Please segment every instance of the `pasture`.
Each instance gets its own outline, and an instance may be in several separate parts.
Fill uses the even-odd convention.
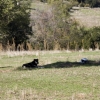
[[[0,52],[0,100],[100,100],[100,55],[100,51],[89,51],[79,52],[59,51],[23,51],[21,52]],[[39,59],[39,68],[31,69],[22,69],[22,64],[25,63],[32,61],[35,57]],[[80,59],[84,57],[96,62],[87,64],[83,64],[79,63]]]
[[[71,14],[73,19],[74,17],[76,21],[82,26],[84,26],[88,28],[97,27],[99,27],[100,25],[100,8],[80,8],[79,10],[75,11],[72,13]]]

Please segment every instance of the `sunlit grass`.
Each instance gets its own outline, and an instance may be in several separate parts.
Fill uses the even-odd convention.
[[[48,3],[44,3],[37,1],[33,1],[35,2],[31,3],[31,8],[38,10],[44,11],[48,9],[50,9],[50,5],[46,4]]]
[[[71,62],[78,61],[82,58],[85,57],[92,60],[100,60],[100,55],[99,57],[100,52],[99,51],[83,52],[72,52],[68,53],[67,51],[34,51],[28,52],[22,51],[24,52],[16,52],[18,55],[13,52],[9,52],[9,54],[11,53],[12,56],[7,56],[8,52],[2,53],[0,54],[1,56],[0,61],[1,59],[0,68],[0,99],[3,100],[99,100],[100,98],[100,66],[98,65],[90,65],[86,66],[84,65],[68,67],[68,65],[64,62],[67,62],[67,60]],[[42,66],[42,68],[37,68],[35,69],[30,70],[30,69],[25,70],[21,68],[22,64],[28,62],[29,62],[35,58],[39,58],[39,66]],[[60,64],[56,62],[62,62],[60,68],[55,68],[56,65]],[[47,65],[49,66],[47,67],[49,68],[43,68]],[[61,67],[63,66],[63,63],[65,67]],[[52,68],[50,67],[52,65]],[[51,64],[50,66],[49,65],[50,64]]]
[[[80,8],[79,10],[74,12],[73,14],[72,12],[72,17],[74,17],[79,24],[84,26],[88,28],[95,27],[96,26],[100,26],[100,8],[90,8],[84,9],[86,8]]]

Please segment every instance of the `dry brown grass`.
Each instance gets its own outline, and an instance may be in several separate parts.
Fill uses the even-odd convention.
[[[100,8],[90,8],[84,9],[86,8],[80,8],[80,9],[76,11],[73,13],[72,14],[72,18],[75,18],[76,21],[80,23],[79,24],[83,26],[88,27],[100,26]]]

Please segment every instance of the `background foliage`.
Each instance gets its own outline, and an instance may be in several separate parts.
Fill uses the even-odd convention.
[[[46,0],[34,1],[28,0],[30,1],[20,0],[1,0],[0,3],[0,29],[0,49],[3,50],[33,50],[31,49],[40,50],[61,50],[65,49],[72,50],[79,50],[83,48],[86,49],[92,48],[93,49],[100,48],[100,42],[99,44],[100,39],[99,35],[100,33],[100,27],[94,27],[90,29],[86,29],[85,27],[80,26],[76,20],[70,18],[70,10],[73,6],[77,5],[86,6],[87,4],[92,7],[99,6],[100,1],[98,0],[92,0],[90,3],[90,0]],[[31,8],[31,5],[32,1],[35,5]],[[39,9],[38,5],[41,6],[43,6],[42,9],[40,9]],[[44,9],[43,8],[47,7],[47,9]],[[36,9],[35,6],[37,6],[38,7]],[[35,2],[37,2],[38,6]]]
[[[30,22],[29,19],[29,15],[30,11],[29,10],[30,4],[30,0],[28,0],[28,2],[24,0],[1,0],[0,3],[0,9],[1,7],[0,11],[1,9],[0,13],[1,11],[0,16],[0,33],[1,37],[0,38],[1,42],[4,46],[5,48],[5,44],[6,46],[8,39],[9,41],[9,45],[12,44],[13,40],[12,42],[12,38],[16,39],[14,40],[15,44],[15,47],[20,43],[24,41],[26,39],[27,35],[28,34],[30,33],[29,22]]]

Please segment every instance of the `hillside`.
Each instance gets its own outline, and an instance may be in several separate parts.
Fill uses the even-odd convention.
[[[59,50],[66,49],[74,50],[87,49],[92,48],[93,50],[99,48],[100,48],[100,46],[98,46],[100,39],[99,35],[100,29],[99,27],[94,27],[95,26],[100,26],[100,8],[93,8],[83,7],[85,8],[79,7],[74,7],[70,13],[71,16],[70,17],[68,12],[70,8],[70,6],[68,9],[66,8],[68,5],[63,6],[65,5],[60,6],[61,4],[62,3],[56,4],[56,2],[54,6],[54,3],[52,6],[46,3],[44,3],[37,1],[38,2],[33,2],[31,7],[32,7],[31,15],[30,17],[31,21],[30,25],[32,26],[32,31],[34,32],[33,36],[30,37],[30,42],[34,44],[31,44],[35,46],[33,47],[37,49],[54,50]],[[78,27],[81,26],[85,26],[85,28]],[[76,20],[79,24],[75,23]],[[72,20],[68,20],[70,19],[68,18],[72,18]],[[88,42],[86,42],[87,40],[89,38]],[[96,33],[95,36],[94,35],[94,33]],[[74,18],[75,21],[73,21]],[[91,28],[91,27],[93,27],[95,28]],[[86,32],[86,34],[83,33]],[[89,39],[90,37],[92,39]],[[92,33],[93,35],[91,35]],[[66,12],[68,13],[65,13]]]
[[[79,10],[75,10],[75,11],[71,13],[72,18],[76,18],[74,19],[79,22],[80,25],[83,25],[87,27],[100,26],[100,8],[79,8]]]
[[[45,12],[49,10],[50,8],[50,7],[47,3],[43,3],[39,1],[33,1],[31,5],[31,9],[32,9],[30,14],[30,18],[31,22],[30,22],[33,30],[34,26],[36,30],[36,27],[34,25],[34,20],[37,20],[38,21],[41,16],[42,18],[41,13],[41,12]]]
[[[33,8],[37,10],[45,10],[49,9],[49,7],[47,3],[45,3],[38,1],[33,1],[31,5],[31,8]]]
[[[72,18],[74,18],[80,25],[88,27],[99,26],[100,26],[100,8],[82,8],[84,7],[80,8],[76,10],[73,10],[75,11],[70,13]],[[43,3],[38,1],[35,1],[33,2],[31,7],[37,10],[39,10],[46,11],[50,9],[50,7],[47,3]],[[32,11],[31,14],[31,20],[33,15],[34,15],[34,11]]]

